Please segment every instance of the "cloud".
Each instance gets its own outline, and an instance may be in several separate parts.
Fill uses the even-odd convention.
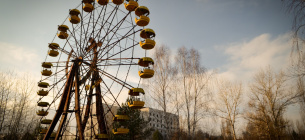
[[[291,64],[291,56],[290,56],[292,44],[291,35],[288,33],[281,35],[274,38],[269,34],[263,34],[258,36],[254,38],[249,41],[238,43],[234,43],[227,45],[221,46],[217,46],[225,52],[223,53],[229,57],[228,62],[225,66],[220,67],[219,78],[224,78],[231,81],[236,81],[244,83],[244,89],[246,93],[250,92],[246,85],[253,79],[253,75],[257,73],[259,69],[265,68],[269,65],[274,71],[283,70],[287,70]],[[299,106],[290,106],[285,114],[286,117],[291,120],[300,120],[299,110]],[[243,96],[248,100],[247,96]]]
[[[13,69],[17,72],[33,71],[37,71],[38,74],[40,70],[40,64],[42,60],[36,51],[32,49],[22,46],[18,46],[18,45],[1,42],[0,43],[0,53],[1,51],[0,60],[1,68],[2,70]]]
[[[222,46],[217,46],[223,50],[224,50],[224,54],[228,56],[228,63],[220,68],[220,76],[225,77],[230,80],[235,81],[233,80],[244,81],[249,81],[258,70],[266,67],[270,65],[274,70],[278,70],[282,69],[285,70],[289,65],[290,56],[291,48],[291,39],[290,34],[286,33],[288,34],[281,35],[273,39],[270,34],[263,34],[256,37],[249,41],[238,43],[234,43]]]

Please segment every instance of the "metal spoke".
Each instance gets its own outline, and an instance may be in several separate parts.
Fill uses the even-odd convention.
[[[40,82],[46,82],[50,83],[46,91],[54,94],[47,96],[41,96],[37,103],[52,98],[45,110],[50,112],[54,115],[51,124],[49,124],[47,132],[44,136],[44,140],[49,139],[52,133],[56,132],[55,139],[63,139],[67,136],[77,139],[81,139],[92,138],[98,134],[110,134],[108,131],[112,124],[106,121],[106,117],[110,116],[114,117],[117,113],[112,111],[114,107],[122,108],[118,99],[126,90],[130,90],[136,86],[138,87],[140,82],[128,82],[132,72],[136,74],[139,72],[131,67],[138,67],[138,61],[142,58],[144,54],[135,54],[135,50],[140,41],[138,33],[143,29],[134,24],[134,15],[132,11],[128,11],[124,7],[110,2],[106,5],[100,5],[95,1],[91,3],[87,3],[83,0],[76,9],[80,11],[75,15],[70,11],[71,16],[78,16],[81,22],[72,24],[68,19],[69,15],[61,25],[66,25],[70,28],[67,31],[69,37],[65,39],[59,39],[56,34],[51,43],[57,43],[60,47],[57,48],[60,54],[56,57],[46,57],[44,62],[51,63],[53,67],[49,69],[54,72],[49,76],[41,76]],[[85,12],[83,8],[85,5],[90,7],[90,4],[95,8],[90,12]],[[86,128],[89,124],[90,128]]]

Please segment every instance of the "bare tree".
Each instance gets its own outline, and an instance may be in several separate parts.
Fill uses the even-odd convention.
[[[173,139],[177,139],[180,140],[181,136],[182,136],[181,134],[183,130],[182,129],[184,125],[183,120],[181,113],[181,110],[184,105],[183,104],[182,96],[180,90],[180,84],[177,79],[179,78],[175,78],[174,83],[171,87],[171,91],[173,95],[173,107],[174,111],[172,112],[177,115],[179,119],[178,124],[179,122],[178,127],[180,128],[177,128],[175,134],[175,138]]]
[[[299,103],[301,110],[300,108],[300,112],[301,120],[296,122],[297,129],[299,134],[301,138],[305,138],[305,109],[304,111],[305,103],[305,86],[304,77],[300,76],[298,76],[297,87],[297,91],[299,95],[298,99],[298,103]]]
[[[209,105],[210,101],[212,101],[210,93],[208,89],[208,85],[213,75],[213,73],[207,73],[205,68],[201,67],[200,60],[200,55],[198,51],[191,48],[190,53],[191,60],[191,64],[190,68],[192,69],[191,75],[192,93],[193,110],[192,127],[192,134],[193,136],[197,135],[195,133],[198,126],[199,121],[204,117],[206,116],[209,111],[210,107]]]
[[[179,77],[180,77],[178,81],[181,82],[181,90],[179,90],[183,93],[184,103],[183,103],[186,109],[186,113],[187,129],[188,130],[187,133],[189,137],[191,134],[191,87],[190,82],[191,84],[190,77],[189,79],[191,73],[190,66],[190,58],[188,50],[184,47],[181,48],[179,48],[178,53],[176,57],[177,65],[179,72]]]
[[[178,52],[176,56],[176,65],[178,74],[177,75],[178,79],[176,80],[178,85],[180,86],[179,89],[180,95],[182,95],[183,103],[182,101],[184,111],[187,128],[187,133],[189,138],[193,139],[195,135],[196,130],[198,123],[202,118],[208,110],[208,104],[210,100],[209,92],[207,90],[207,85],[212,75],[207,74],[205,68],[201,66],[200,59],[200,55],[198,51],[194,49],[189,50],[184,47],[178,49]]]
[[[305,86],[304,79],[302,77],[298,77],[297,88],[299,96],[299,101],[301,108],[304,108],[305,106]],[[304,110],[300,110],[302,111],[300,112],[305,114],[305,111]]]
[[[11,95],[13,88],[15,77],[12,72],[0,72],[0,93],[1,97],[0,104],[0,132],[3,132],[3,129],[5,129],[7,120],[8,122],[8,118],[6,117],[9,112],[8,107],[8,101],[11,100]]]
[[[232,136],[232,127],[230,126],[230,122],[228,120],[224,119],[221,121],[221,134],[224,140],[230,140],[233,138],[231,137],[235,138]]]
[[[241,84],[234,84],[228,81],[220,80],[219,80],[217,84],[217,88],[218,87],[215,102],[215,110],[214,114],[219,117],[225,120],[230,128],[231,132],[232,130],[233,139],[236,140],[236,134],[235,129],[236,131],[235,125],[236,121],[241,114],[240,106],[242,102],[242,99],[243,89]]]
[[[294,31],[293,36],[295,45],[293,50],[294,50],[298,53],[296,54],[300,54],[303,48],[305,37],[305,31],[304,33],[305,25],[305,9],[304,11],[305,5],[305,1],[303,0],[282,0],[287,9],[288,12],[294,15],[292,30]]]
[[[298,127],[300,137],[304,139],[305,137],[305,129],[299,129],[300,128],[305,127],[305,122],[304,120],[305,112],[303,108],[305,107],[305,86],[304,82],[305,70],[305,46],[304,48],[305,42],[305,1],[303,0],[282,0],[287,8],[288,12],[293,14],[294,17],[293,22],[292,31],[293,29],[293,39],[292,56],[292,60],[291,75],[292,77],[297,79],[297,86],[299,94],[300,114],[303,119],[300,120],[302,121],[297,123],[297,126],[301,126],[303,127]]]
[[[266,70],[262,70],[254,76],[254,82],[250,86],[251,93],[250,96],[250,100],[248,104],[250,110],[247,115],[247,118],[254,126],[258,131],[257,133],[261,133],[260,137],[265,137],[269,139],[279,139],[283,135],[285,126],[287,126],[287,121],[284,120],[283,115],[286,110],[288,106],[293,104],[297,101],[295,100],[298,96],[298,93],[289,88],[287,77],[283,71],[281,71],[278,73],[273,72],[269,66]]]
[[[167,115],[168,112],[172,112],[174,110],[169,110],[170,107],[174,105],[170,104],[172,101],[174,96],[173,95],[170,88],[173,84],[176,72],[175,68],[173,66],[170,50],[169,48],[163,45],[156,47],[156,48],[153,55],[153,59],[155,63],[154,66],[155,73],[154,77],[150,82],[149,87],[151,88],[152,92],[151,96],[152,98],[162,110],[163,112],[162,119],[161,117],[162,122],[166,123],[161,126],[165,128],[167,133],[166,134],[165,138],[169,140],[169,134],[173,132],[169,131],[171,130],[169,127],[170,120],[169,115]]]
[[[296,129],[298,133],[300,139],[305,139],[305,122],[304,118],[305,120],[305,116],[303,113],[301,117],[302,119],[301,120],[297,120],[296,123]]]
[[[35,84],[28,74],[24,74],[22,77],[13,72],[1,72],[0,76],[2,81],[0,85],[1,91],[1,130],[2,134],[6,135],[4,139],[17,139],[22,137],[23,135],[31,133],[34,131],[37,124],[38,119],[35,112],[35,108],[36,102],[32,102],[34,97],[33,94],[35,90]]]
[[[294,78],[302,77],[303,79],[305,75],[305,46],[304,48],[305,42],[305,1],[303,0],[282,0],[284,5],[286,6],[288,12],[292,14],[293,14],[294,18],[293,19],[293,24],[292,28],[293,32],[293,37],[292,35],[293,41],[291,54],[292,66],[290,70],[291,74]]]

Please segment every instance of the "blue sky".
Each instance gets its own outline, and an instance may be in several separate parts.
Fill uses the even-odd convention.
[[[232,0],[228,1],[224,0],[161,0],[156,0],[152,1],[146,0],[140,0],[139,4],[148,6],[151,11],[151,21],[149,27],[156,31],[158,44],[163,44],[175,49],[182,46],[196,48],[201,51],[203,64],[210,69],[218,68],[227,63],[228,57],[221,49],[216,46],[225,46],[234,43],[247,42],[263,34],[269,34],[271,40],[290,31],[292,23],[292,19],[290,15],[286,13],[285,9],[280,0],[258,0],[254,1],[242,0]],[[45,44],[51,41],[56,31],[57,26],[66,18],[69,9],[76,7],[79,4],[72,0],[60,1],[56,0],[52,1],[46,1],[31,0],[27,1],[2,1],[0,6],[1,10],[0,16],[2,20],[0,39],[0,43],[6,43],[24,48],[33,53],[38,54],[40,58],[45,51]],[[6,47],[2,45],[1,48]]]
[[[282,69],[286,69],[289,65],[291,46],[291,38],[292,16],[287,13],[285,8],[280,0],[184,0],[139,0],[139,4],[147,6],[151,12],[150,16],[151,21],[148,27],[154,29],[156,33],[156,40],[159,45],[163,44],[169,46],[173,51],[182,46],[189,48],[195,48],[200,51],[203,65],[210,69],[218,69],[219,75],[233,81],[240,81],[244,82],[246,87],[255,72],[269,65],[276,70]],[[61,24],[68,15],[69,10],[75,7],[80,3],[73,0],[30,0],[22,1],[2,0],[0,6],[0,17],[1,21],[0,32],[0,50],[1,54],[0,59],[0,70],[14,69],[20,72],[29,72],[40,78],[40,65],[47,54],[47,44],[51,42],[57,30],[57,25]]]

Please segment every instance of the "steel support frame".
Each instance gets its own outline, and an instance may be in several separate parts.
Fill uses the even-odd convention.
[[[87,122],[88,122],[91,103],[93,94],[92,93],[94,89],[90,88],[89,95],[86,106],[85,111],[84,117],[83,121],[80,112],[80,93],[79,88],[80,84],[79,75],[79,65],[81,60],[75,59],[68,74],[67,79],[61,99],[58,108],[54,117],[50,125],[46,134],[45,135],[44,140],[48,140],[55,128],[60,118],[61,118],[55,139],[57,140],[62,137],[62,130],[65,123],[70,105],[71,100],[74,91],[75,101],[75,114],[77,125],[78,139],[83,140],[84,138],[84,133]],[[95,85],[96,105],[96,114],[98,123],[99,133],[108,134],[106,122],[104,112],[100,83]],[[96,69],[92,74],[91,86],[100,79],[99,71],[97,71],[97,66],[96,66],[98,54],[97,49],[97,45],[95,45],[93,49],[94,56],[93,60],[91,64],[92,69]]]

